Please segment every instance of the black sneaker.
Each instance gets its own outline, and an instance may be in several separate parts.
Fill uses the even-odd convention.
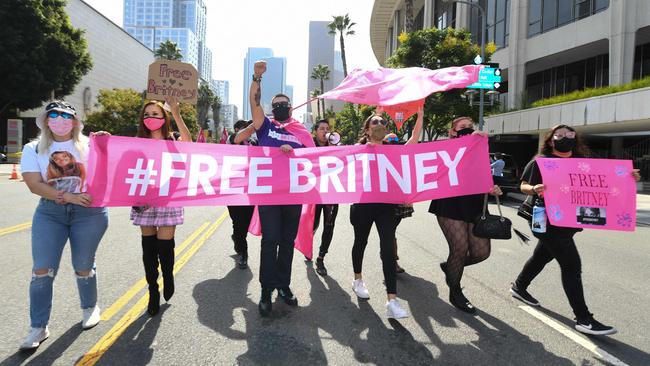
[[[272,302],[271,300],[273,289],[267,289],[263,288],[262,290],[260,302],[259,301],[258,308],[259,312],[262,317],[268,317],[272,311]]]
[[[617,333],[617,329],[611,326],[607,326],[597,321],[591,316],[590,318],[583,320],[579,320],[576,322],[575,329],[582,333],[592,335],[609,335]]]
[[[515,283],[512,283],[510,288],[509,291],[512,295],[515,298],[531,306],[535,306],[536,307],[540,306],[540,302],[536,299],[525,290],[519,289]]]
[[[471,303],[464,295],[460,287],[454,287],[450,289],[450,303],[460,310],[461,310],[467,313],[474,314],[476,313],[476,308]]]
[[[248,257],[247,254],[240,254],[238,258],[237,259],[237,265],[240,269],[244,269],[248,268],[247,261]]]
[[[320,258],[317,258],[316,263],[316,271],[319,275],[323,276],[327,276],[327,270],[324,264],[324,259]]]
[[[298,301],[297,299],[292,292],[289,287],[286,287],[278,289],[278,293],[279,297],[281,297],[287,305],[293,306],[297,306],[298,305]]]

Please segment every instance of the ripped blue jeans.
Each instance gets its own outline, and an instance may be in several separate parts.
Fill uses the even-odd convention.
[[[98,246],[108,226],[108,210],[104,208],[88,208],[71,204],[60,205],[51,200],[41,199],[33,217],[32,228],[32,255],[33,261],[32,278],[30,284],[30,313],[31,327],[44,327],[48,324],[51,312],[53,293],[53,283],[58,270],[65,244],[70,241],[72,265],[75,272],[80,301],[82,309],[95,307],[97,300],[97,281],[95,267],[95,254]]]

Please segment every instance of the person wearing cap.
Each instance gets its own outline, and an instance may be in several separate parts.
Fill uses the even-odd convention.
[[[272,294],[277,288],[279,297],[283,299],[285,303],[291,306],[297,306],[298,302],[290,288],[294,242],[298,233],[302,207],[299,203],[291,205],[258,205],[259,217],[262,231],[261,248],[260,273],[259,278],[262,288],[260,301],[258,307],[261,317],[269,316],[272,311]],[[271,100],[273,119],[266,118],[261,102],[261,84],[263,75],[266,70],[266,61],[257,61],[254,65],[254,72],[249,91],[249,96],[253,121],[251,125],[237,134],[234,142],[238,143],[256,133],[258,145],[278,148],[287,155],[291,155],[294,148],[314,147],[314,143],[310,132],[298,121],[291,117],[291,102],[289,97],[283,94],[277,94]]]
[[[97,305],[97,276],[95,268],[95,253],[108,225],[108,210],[101,207],[90,207],[93,198],[85,192],[86,165],[89,151],[89,139],[82,134],[83,126],[73,106],[66,102],[57,100],[47,104],[44,112],[35,119],[40,132],[37,139],[24,146],[21,161],[21,169],[24,180],[31,192],[41,197],[32,220],[32,238],[31,242],[33,263],[29,293],[31,330],[20,348],[24,350],[37,348],[50,334],[48,326],[52,307],[53,283],[58,271],[65,244],[69,241],[73,267],[75,272],[82,312],[82,329],[93,328],[100,320],[100,309]]]
[[[158,267],[160,263],[163,280],[163,297],[168,302],[174,294],[175,288],[173,272],[175,255],[175,228],[184,222],[184,211],[182,207],[151,207],[145,206],[132,207],[130,218],[135,226],[140,226],[141,232],[141,243],[143,251],[143,262],[149,293],[147,311],[150,316],[156,315],[159,311],[160,296],[158,282]],[[176,140],[173,134],[171,123],[171,117],[173,117],[180,132],[180,141],[192,141],[189,129],[186,126],[180,113],[180,106],[176,98],[169,97],[166,104],[156,100],[147,101],[142,108],[138,125],[137,137],[172,141]],[[168,106],[171,113],[166,110]]]
[[[321,237],[321,242],[318,256],[316,260],[316,272],[322,276],[327,276],[327,270],[324,264],[324,259],[327,252],[332,241],[335,223],[339,208],[339,204],[318,204],[316,207],[313,230],[314,236],[319,226],[321,213],[323,217],[323,231]],[[314,142],[317,147],[334,146],[338,143],[336,136],[331,133],[328,119],[320,119],[314,126],[314,133],[315,131]]]
[[[240,269],[244,269],[248,268],[248,251],[247,236],[248,230],[254,211],[254,206],[227,206],[232,221],[233,233],[231,236],[234,244],[234,249],[237,254],[237,265]],[[239,120],[233,125],[234,133],[229,136],[228,141],[229,144],[236,144],[235,140],[237,133],[250,125],[253,121]],[[241,145],[250,145],[254,144],[248,138],[238,143]]]

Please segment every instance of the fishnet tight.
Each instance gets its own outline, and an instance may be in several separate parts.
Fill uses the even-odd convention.
[[[464,268],[466,266],[472,265],[483,261],[489,257],[491,248],[490,239],[480,238],[473,235],[472,231],[474,224],[463,221],[437,216],[438,222],[448,243],[449,249],[449,255],[446,264],[447,268],[446,273],[446,278],[447,284],[451,287],[459,287]]]

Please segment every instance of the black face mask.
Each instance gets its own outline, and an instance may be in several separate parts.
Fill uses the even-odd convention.
[[[465,128],[458,131],[456,131],[457,137],[460,137],[470,135],[475,131],[473,128]]]
[[[291,107],[287,105],[281,105],[272,109],[272,112],[275,120],[280,122],[285,121],[290,118],[290,113]]]
[[[554,140],[554,146],[555,150],[559,152],[566,153],[572,151],[576,144],[576,142],[575,138],[568,138],[564,137],[564,138],[558,140]]]

